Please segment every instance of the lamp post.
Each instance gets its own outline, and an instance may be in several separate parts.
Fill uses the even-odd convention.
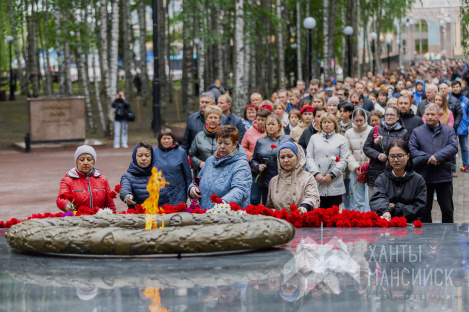
[[[10,69],[10,94],[9,99],[10,101],[14,101],[15,99],[15,87],[13,83],[13,79],[12,60],[12,43],[14,38],[12,36],[8,36],[6,39],[6,40],[9,45],[9,51]]]
[[[376,67],[375,52],[375,41],[377,38],[377,34],[374,32],[373,31],[370,35],[370,37],[372,41],[371,49],[372,53],[372,69],[373,77],[376,73]]]
[[[385,42],[387,46],[387,55],[388,53],[387,57],[388,69],[388,73],[390,73],[390,57],[391,43],[391,39],[388,35],[385,41]]]
[[[347,74],[350,78],[351,76],[351,64],[352,60],[351,55],[351,47],[350,38],[353,33],[353,28],[350,26],[346,26],[343,31],[344,33],[347,37],[347,44],[348,62],[348,70]]]
[[[153,14],[152,13],[153,21],[153,43],[154,65],[153,90],[153,127],[155,138],[161,130],[161,123],[160,100],[160,88],[159,75],[158,52],[158,23],[157,4],[157,0],[152,0],[152,4]]]
[[[306,17],[303,22],[303,26],[308,30],[308,48],[307,46],[308,55],[307,78],[308,76],[309,80],[309,82],[312,78],[312,51],[311,47],[312,39],[312,29],[314,29],[316,25],[316,20],[312,17]]]

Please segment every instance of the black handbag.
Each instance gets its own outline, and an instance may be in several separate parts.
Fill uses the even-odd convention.
[[[131,107],[129,107],[126,112],[125,116],[127,121],[132,122],[136,121],[135,120],[135,113],[133,113],[131,109],[129,108]]]

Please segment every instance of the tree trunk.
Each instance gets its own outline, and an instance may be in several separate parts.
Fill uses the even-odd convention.
[[[190,0],[184,0],[183,5],[183,49],[183,65],[182,90],[183,106],[186,112],[191,112],[194,107],[193,70],[193,48],[191,44],[192,24],[193,26],[191,7]]]
[[[358,43],[359,41],[359,27],[361,18],[360,17],[360,0],[355,0],[355,8],[356,12],[353,29],[354,27],[354,32],[353,36],[355,37],[354,46],[354,52],[353,63],[355,68],[354,71],[354,76],[356,76],[360,77],[361,75],[360,69],[359,54],[359,48],[360,48]]]
[[[12,0],[7,0],[7,6],[9,10],[10,23],[11,27],[12,36],[14,39],[13,41],[15,57],[16,57],[18,65],[18,73],[17,77],[19,78],[20,82],[21,94],[26,95],[28,92],[27,81],[23,73],[23,69],[21,65],[21,58],[18,41],[17,32],[17,28],[15,10],[13,5]]]
[[[55,38],[55,44],[58,57],[58,75],[59,95],[62,96],[65,94],[65,78],[64,63],[63,46],[62,44],[63,40],[59,41],[59,37],[61,38],[63,37],[61,29],[59,26],[62,25],[62,17],[60,5],[56,4],[54,12],[54,31],[56,35]]]
[[[101,81],[101,87],[105,96],[105,103],[107,111],[108,116],[107,121],[108,123],[106,129],[107,129],[106,133],[111,137],[113,130],[111,126],[114,119],[114,110],[111,106],[112,102],[112,97],[110,91],[110,84],[108,56],[108,13],[107,0],[100,0],[100,25],[99,44],[100,65]]]
[[[329,62],[328,62],[330,70],[329,74],[335,77],[335,69],[331,67],[331,59],[334,58],[335,48],[334,50],[335,45],[335,41],[336,25],[335,27],[337,13],[336,10],[336,0],[331,0],[330,3],[329,24],[329,35],[328,33],[329,39],[328,44],[330,49],[329,54]],[[334,66],[337,62],[337,60],[334,60]]]
[[[215,30],[216,36],[215,40],[216,44],[216,62],[217,66],[216,79],[224,80],[223,79],[224,68],[223,65],[223,57],[224,47],[222,39],[223,37],[223,30],[222,30],[220,18],[221,12],[218,6],[214,6],[214,11],[215,19],[214,17],[215,26]],[[224,85],[227,81],[222,81]]]
[[[39,90],[38,71],[37,73],[38,65],[37,42],[37,36],[35,35],[34,22],[34,16],[27,16],[27,23],[28,37],[27,35],[28,43],[28,57],[30,72],[30,77],[32,85],[32,97],[39,97]]]
[[[126,97],[130,99],[133,98],[133,79],[131,70],[133,65],[131,51],[131,34],[130,36],[131,29],[129,24],[130,20],[130,2],[127,0],[120,0],[121,7],[122,25],[123,52],[123,61],[125,72],[125,91]]]
[[[50,68],[50,59],[49,52],[50,42],[48,26],[49,24],[49,0],[43,0],[42,4],[44,9],[43,14],[44,32],[45,44],[43,44],[43,48],[45,55],[45,61],[46,59],[45,66],[45,88],[44,88],[46,96],[52,96],[53,90],[53,86],[51,73]]]
[[[168,96],[168,101],[171,105],[173,102],[173,92],[174,94],[173,85],[173,81],[171,63],[170,57],[171,55],[171,48],[170,43],[172,42],[171,37],[170,19],[169,12],[170,0],[166,0],[165,16],[165,20],[167,23],[166,27],[167,31],[166,46],[166,51],[168,67],[167,84],[167,90],[166,92]]]
[[[363,45],[362,50],[362,54],[361,71],[365,76],[366,72],[366,62],[367,42],[368,36],[367,17],[367,11],[365,7],[364,16],[365,16],[363,22],[362,41]]]
[[[285,89],[285,51],[284,28],[284,21],[282,17],[283,6],[281,0],[276,0],[276,15],[278,20],[280,21],[277,26],[276,42],[277,44],[277,53],[278,57],[277,62],[277,82],[280,89]]]
[[[330,75],[330,67],[331,61],[330,63],[329,46],[329,15],[328,0],[323,0],[323,49],[324,71],[324,78],[329,77]]]
[[[377,73],[381,73],[383,72],[383,68],[381,60],[381,40],[379,40],[381,33],[381,25],[382,11],[383,5],[380,1],[378,6],[377,13],[376,24],[377,42],[375,49],[375,54],[374,56],[376,61],[377,67]]]
[[[139,29],[139,36],[140,58],[140,67],[141,75],[142,91],[141,93],[143,106],[147,105],[148,96],[149,82],[147,70],[146,47],[146,24],[145,13],[146,1],[142,0],[138,0],[138,6],[137,11],[138,9]]]
[[[92,43],[93,49],[93,56],[91,65],[93,70],[93,76],[94,88],[95,96],[99,114],[101,127],[104,133],[107,134],[106,121],[104,114],[103,107],[101,101],[101,95],[96,68],[98,64],[96,64],[96,59],[98,56],[98,63],[101,64],[105,62],[100,59],[101,55],[100,50],[97,43],[99,37],[98,26],[98,20],[99,22],[97,11],[97,7],[95,4],[93,7],[93,17],[95,21],[95,31],[93,31],[94,36],[91,36]],[[100,72],[101,82],[103,82],[102,77],[103,76]]]
[[[246,104],[246,93],[247,93],[245,81],[244,54],[244,0],[236,0],[235,36],[235,51],[236,61],[234,77],[233,95],[234,99],[233,111],[239,116],[242,112],[243,109]]]
[[[271,33],[272,35],[271,26],[272,24],[268,14],[272,11],[272,4],[271,0],[265,0],[265,6],[262,8],[267,12],[264,12],[265,16],[266,26],[266,40],[265,49],[266,47],[265,54],[265,63],[266,69],[265,73],[266,77],[264,85],[264,93],[266,98],[270,99],[273,89],[273,64],[272,60],[271,39]]]
[[[300,2],[299,0],[296,4],[296,17],[297,21],[296,26],[296,39],[297,49],[296,47],[297,55],[297,74],[296,76],[297,80],[308,80],[303,77],[302,66],[302,61],[301,57],[302,51],[301,46],[302,48],[301,41],[302,43],[301,36],[301,17]]]
[[[30,97],[30,92],[31,74],[30,63],[31,61],[29,57],[29,40],[26,35],[26,38],[25,35],[25,31],[27,27],[28,23],[28,17],[26,17],[26,27],[21,27],[21,42],[22,52],[23,58],[25,62],[25,76],[27,96]]]
[[[108,56],[110,66],[109,71],[110,80],[109,89],[109,93],[111,97],[117,93],[118,77],[118,51],[119,29],[119,4],[118,0],[111,0],[112,13],[111,18],[112,22],[110,32],[110,43],[109,58]]]
[[[160,106],[163,113],[167,105],[166,104],[167,79],[166,70],[166,61],[165,57],[166,51],[165,20],[165,10],[163,0],[157,0],[157,4],[158,6],[157,10],[158,16],[158,34],[157,32],[158,40],[158,59],[159,71],[160,95]],[[169,54],[167,57],[169,63]]]
[[[205,88],[205,82],[204,78],[205,70],[205,61],[206,53],[205,38],[206,34],[205,19],[203,18],[204,14],[197,16],[197,21],[198,29],[196,33],[199,40],[198,46],[196,43],[197,55],[197,70],[198,92],[199,96],[204,92]],[[205,10],[203,1],[197,1],[198,12],[204,12]]]

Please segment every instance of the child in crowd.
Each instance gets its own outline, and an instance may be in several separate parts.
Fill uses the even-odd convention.
[[[300,110],[292,109],[288,115],[289,124],[284,128],[284,130],[285,134],[290,135],[291,131],[297,126],[301,118]]]
[[[369,117],[369,122],[372,127],[381,125],[380,124],[381,118],[382,118],[383,114],[382,112],[377,110],[374,110],[370,112]]]

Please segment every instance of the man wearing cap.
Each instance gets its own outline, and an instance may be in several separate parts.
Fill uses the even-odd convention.
[[[199,104],[199,111],[192,114],[188,117],[187,124],[185,131],[184,137],[182,143],[182,148],[188,152],[191,145],[197,133],[198,133],[204,129],[206,122],[205,123],[204,112],[206,107],[210,105],[215,105],[215,97],[213,93],[209,91],[201,94]],[[225,125],[227,121],[227,117],[223,114],[221,122],[221,125]]]
[[[300,113],[302,117],[302,119],[298,125],[298,126],[292,129],[290,135],[297,143],[305,129],[309,127],[312,122],[314,115],[313,116],[314,108],[314,107],[310,105],[306,105],[301,108]]]

